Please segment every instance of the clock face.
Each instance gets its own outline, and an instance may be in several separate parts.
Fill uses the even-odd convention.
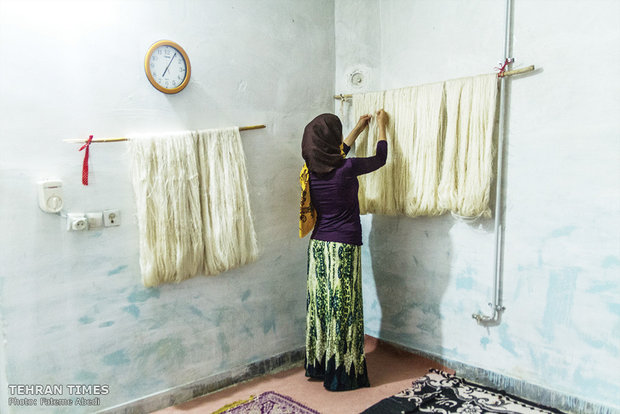
[[[184,50],[178,45],[173,42],[167,41],[160,41],[153,45],[147,54],[145,61],[145,71],[150,82],[159,90],[166,93],[176,93],[180,91],[185,87],[189,80],[190,72],[189,60]]]

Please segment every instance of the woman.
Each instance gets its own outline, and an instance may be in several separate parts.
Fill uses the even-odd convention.
[[[385,164],[387,155],[386,126],[389,116],[381,109],[376,115],[380,134],[375,156],[366,158],[344,158],[359,135],[368,125],[371,115],[362,116],[346,139],[342,140],[342,125],[338,117],[332,114],[320,114],[305,127],[302,143],[302,155],[309,171],[310,202],[316,211],[316,221],[308,249],[307,319],[306,334],[306,376],[323,380],[325,388],[334,391],[350,390],[369,386],[364,349],[364,330],[361,276],[361,228],[358,197],[359,186],[357,176],[372,172]]]

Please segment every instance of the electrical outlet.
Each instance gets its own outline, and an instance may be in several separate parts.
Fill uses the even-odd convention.
[[[103,216],[104,226],[107,227],[116,226],[120,226],[120,210],[116,209],[112,209],[108,210],[104,210],[103,212]]]
[[[88,230],[88,220],[86,216],[82,213],[67,213],[67,231],[83,231]]]

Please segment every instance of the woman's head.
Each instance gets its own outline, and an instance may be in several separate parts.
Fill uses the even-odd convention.
[[[311,121],[305,128],[302,141],[302,155],[310,171],[320,174],[328,173],[341,165],[343,161],[340,149],[342,142],[342,125],[337,115],[326,113],[318,116]]]

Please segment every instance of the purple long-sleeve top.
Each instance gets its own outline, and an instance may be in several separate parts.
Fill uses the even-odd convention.
[[[340,167],[323,176],[310,172],[310,194],[312,203],[317,212],[317,220],[311,238],[319,240],[344,243],[356,245],[362,245],[362,237],[358,195],[359,183],[357,177],[376,170],[386,163],[387,153],[387,141],[377,141],[376,156],[364,158],[347,158]],[[343,144],[343,151],[347,154],[351,148]]]

